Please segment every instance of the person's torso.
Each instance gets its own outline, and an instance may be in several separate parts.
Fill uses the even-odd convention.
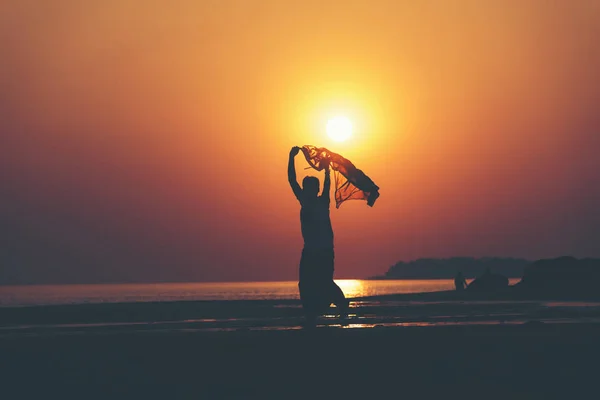
[[[301,203],[302,207],[300,213],[301,227],[305,248],[316,249],[320,249],[333,248],[333,232],[330,218],[329,203],[318,197],[311,199],[304,199]]]

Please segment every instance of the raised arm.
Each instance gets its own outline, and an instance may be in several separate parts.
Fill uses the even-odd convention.
[[[331,185],[330,170],[330,166],[328,162],[327,163],[325,167],[325,175],[322,194],[321,197],[329,203],[330,201],[330,191]]]
[[[302,191],[297,181],[296,175],[295,164],[295,156],[300,152],[300,148],[296,146],[291,149],[289,156],[288,169],[288,180],[295,196],[299,201]]]

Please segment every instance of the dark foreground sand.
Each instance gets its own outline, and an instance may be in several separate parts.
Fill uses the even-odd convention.
[[[314,331],[182,332],[128,332],[3,338],[0,342],[2,399],[35,398],[198,398],[202,399],[225,398],[473,398],[489,399],[598,398],[599,326],[579,324],[528,324],[520,326],[429,327],[358,329],[323,328]]]
[[[318,328],[311,330],[300,329],[301,311],[297,302],[201,302],[88,305],[0,309],[0,399],[95,398],[109,399],[186,398],[205,399],[238,398],[312,399],[336,398],[418,399],[422,398],[533,399],[562,398],[569,399],[600,398],[600,330],[598,305],[549,303],[517,300],[452,299],[436,294],[427,296],[397,297],[355,303],[355,320],[347,327],[340,327],[335,319],[324,319]]]

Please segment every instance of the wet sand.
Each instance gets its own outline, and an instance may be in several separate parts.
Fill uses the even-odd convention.
[[[322,318],[317,329],[301,329],[301,310],[297,301],[256,302],[189,302],[110,304],[13,308],[0,309],[0,370],[2,398],[188,398],[362,398],[494,398],[511,399],[554,398],[595,398],[600,345],[599,306],[595,302],[519,299],[456,298],[440,293],[354,300],[354,318],[345,327],[333,316]]]
[[[596,379],[600,354],[598,325],[560,325],[531,324],[520,326],[423,327],[360,329],[319,329],[312,331],[187,332],[183,331],[90,333],[84,335],[26,336],[0,339],[3,398],[196,398],[205,399],[228,398],[405,398],[483,398],[490,399],[587,398],[597,392]]]
[[[46,335],[125,331],[168,331],[181,330],[201,332],[212,331],[257,330],[282,330],[299,329],[303,322],[303,314],[299,300],[258,300],[254,301],[192,301],[88,304],[17,307],[0,307],[0,338],[4,337],[28,335]],[[348,327],[355,328],[503,324],[522,324],[530,322],[559,323],[600,323],[600,299],[562,299],[558,297],[531,297],[502,294],[473,294],[450,292],[435,292],[351,299]],[[340,327],[333,306],[330,313],[319,320],[319,327]]]

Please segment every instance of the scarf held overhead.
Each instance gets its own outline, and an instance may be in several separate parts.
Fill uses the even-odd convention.
[[[368,205],[372,207],[379,196],[379,187],[367,176],[359,169],[356,168],[350,161],[343,157],[324,148],[319,148],[309,145],[304,145],[301,149],[307,161],[311,167],[319,171],[325,169],[325,161],[328,160],[334,173],[335,181],[335,194],[336,208],[340,207],[341,203],[348,200],[366,200]]]

